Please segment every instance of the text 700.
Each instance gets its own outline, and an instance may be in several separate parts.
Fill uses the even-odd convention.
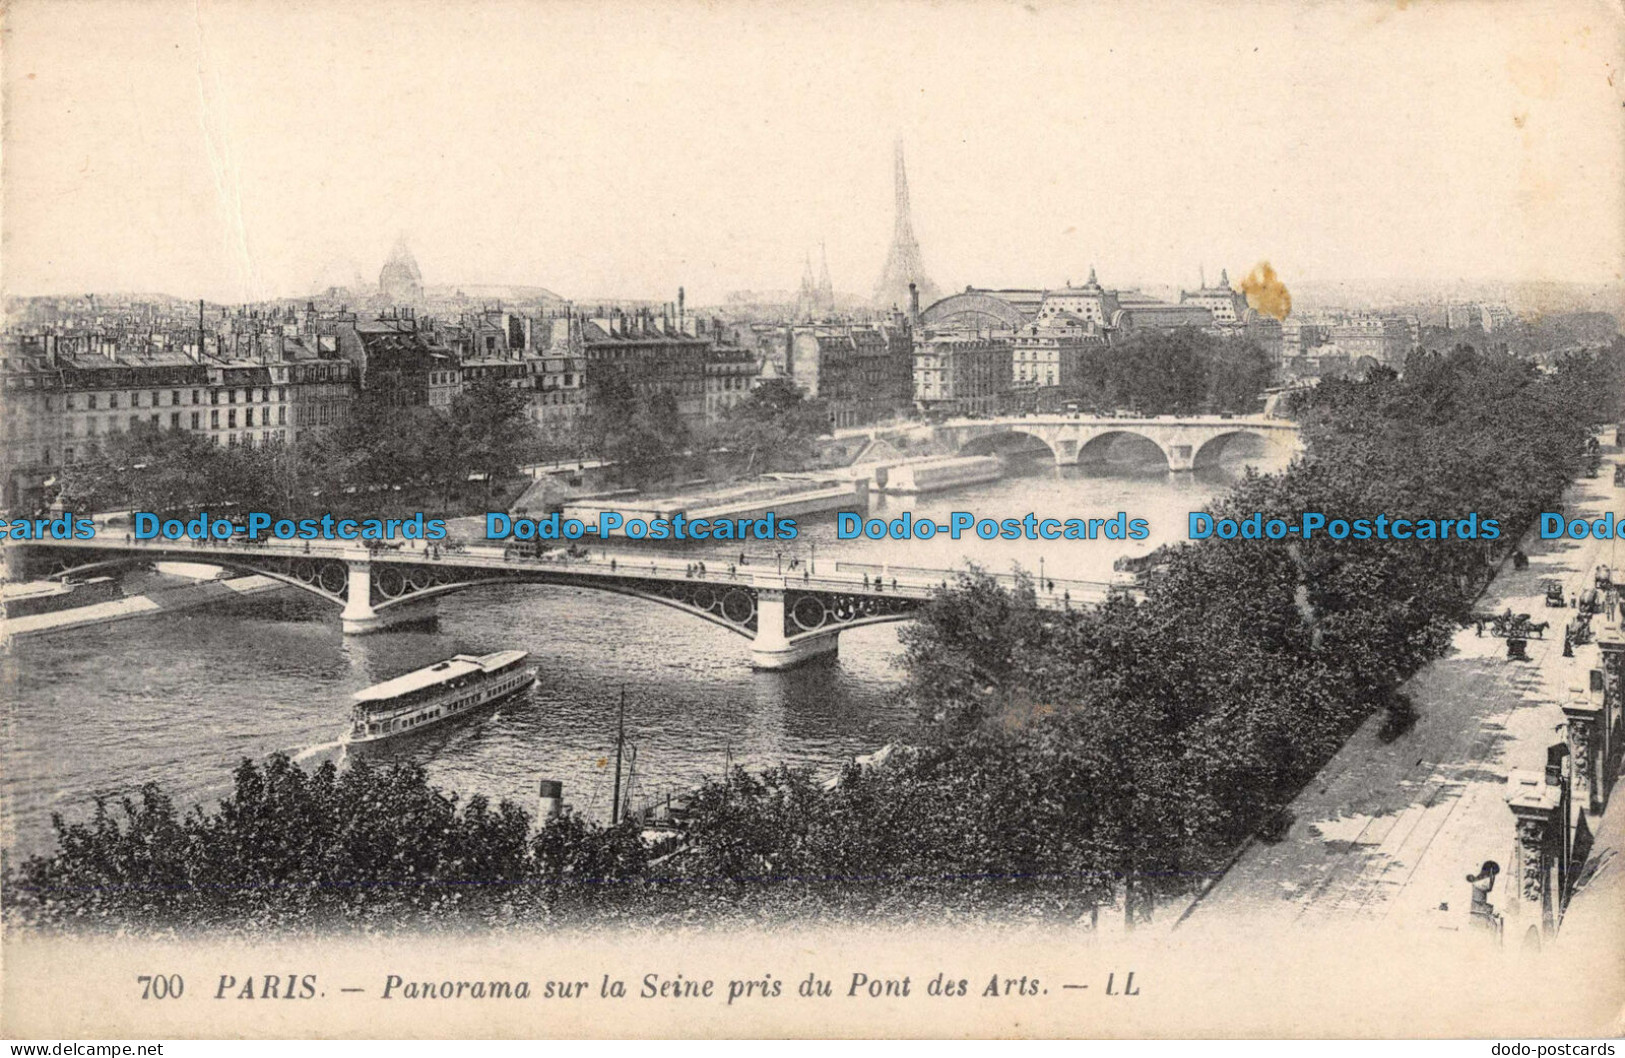
[[[180,974],[163,975],[138,975],[137,980],[142,986],[142,999],[165,999],[182,997],[184,990],[184,982]]]

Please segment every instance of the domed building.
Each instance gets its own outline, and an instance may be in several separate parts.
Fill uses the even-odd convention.
[[[379,288],[381,296],[391,303],[410,303],[420,301],[423,296],[423,282],[417,263],[402,238],[398,241],[381,271],[379,278]]]

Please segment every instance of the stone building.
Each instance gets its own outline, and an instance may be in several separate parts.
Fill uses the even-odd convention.
[[[738,346],[720,346],[705,366],[705,415],[707,423],[719,422],[732,407],[744,400],[756,386],[762,370],[762,364],[748,349]]]
[[[868,425],[889,418],[909,405],[912,392],[912,329],[904,316],[895,313],[889,323],[797,326],[789,334],[785,375],[808,397],[827,401],[833,428]]]
[[[572,437],[585,411],[586,362],[579,318],[572,314],[533,321],[532,332],[533,346],[529,363],[533,372],[533,384],[529,416],[543,434],[552,439]]]
[[[1221,327],[1240,326],[1249,307],[1245,295],[1231,288],[1226,269],[1222,269],[1219,283],[1211,287],[1204,284],[1194,291],[1180,291],[1180,304],[1208,309],[1213,323]]]
[[[926,332],[915,342],[913,364],[915,402],[924,412],[954,415],[987,415],[999,413],[1012,387],[1012,337],[1008,335],[980,334],[960,332],[940,333]]]
[[[1118,292],[1104,289],[1098,281],[1095,270],[1092,266],[1086,283],[1079,287],[1074,287],[1069,282],[1061,288],[1044,291],[1036,314],[1040,320],[1069,315],[1102,328],[1110,326],[1119,309]]]
[[[1010,336],[1012,383],[1014,389],[1069,388],[1077,384],[1081,359],[1088,347],[1106,345],[1105,331],[1095,323],[1067,313],[1043,316],[1039,322],[1016,330]]]

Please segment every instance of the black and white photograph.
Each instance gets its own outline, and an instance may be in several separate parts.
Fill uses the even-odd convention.
[[[0,150],[0,1036],[10,1040],[714,1038],[1605,1039],[1625,1031],[1625,545],[1625,12],[1609,0],[710,3],[354,0],[7,0],[0,8],[4,119]]]

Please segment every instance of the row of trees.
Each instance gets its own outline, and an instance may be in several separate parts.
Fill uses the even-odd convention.
[[[1246,412],[1254,410],[1275,372],[1270,356],[1257,344],[1241,338],[1218,337],[1192,327],[1173,330],[1136,332],[1123,341],[1089,347],[1081,356],[1078,381],[1065,396],[1097,409],[1130,408],[1145,414],[1193,414],[1205,412]]]
[[[135,509],[166,512],[234,507],[298,515],[322,512],[386,515],[403,508],[455,514],[477,512],[527,463],[570,459],[588,451],[612,462],[620,481],[643,488],[692,473],[726,477],[805,467],[815,438],[829,432],[827,409],[785,381],[770,381],[751,394],[711,427],[691,430],[671,394],[638,395],[619,377],[595,386],[577,448],[546,443],[527,414],[527,394],[490,379],[473,384],[456,397],[446,413],[396,401],[386,386],[365,391],[353,404],[348,421],[331,432],[287,444],[223,447],[200,435],[143,424],[106,436],[60,475],[60,503],[76,511]]]
[[[61,474],[60,503],[73,510],[137,509],[164,512],[235,507],[294,515],[325,512],[387,514],[403,508],[453,513],[461,501],[487,495],[493,483],[513,476],[521,464],[548,454],[526,412],[527,394],[490,379],[465,388],[444,414],[427,407],[401,405],[385,390],[367,390],[353,404],[349,420],[332,432],[289,443],[228,447],[213,444],[206,436],[142,424],[109,436]]]
[[[727,409],[718,421],[703,428],[691,428],[680,413],[676,398],[669,393],[637,394],[623,378],[614,376],[593,385],[582,435],[587,449],[614,463],[613,471],[620,482],[642,488],[696,474],[719,479],[804,468],[810,464],[814,440],[831,432],[828,408],[822,400],[809,400],[793,383],[778,378],[764,383],[739,402]]]

